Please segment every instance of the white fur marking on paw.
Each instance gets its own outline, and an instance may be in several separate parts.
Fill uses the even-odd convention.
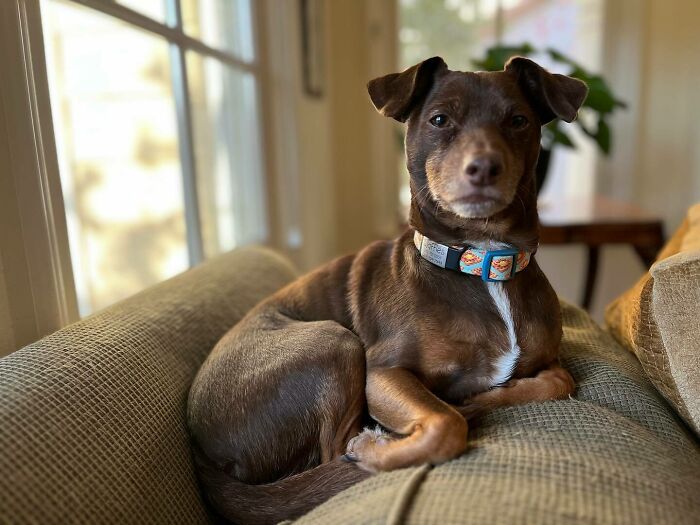
[[[368,434],[373,441],[379,441],[389,436],[388,434],[380,425],[376,425],[374,429],[365,426],[364,430],[359,434]]]
[[[391,440],[390,434],[385,431],[379,424],[374,429],[366,427],[348,442],[346,449],[347,453],[351,454],[355,454],[354,445],[369,440],[369,442],[382,444]]]
[[[497,359],[494,364],[495,369],[491,377],[491,381],[494,386],[502,384],[509,380],[515,370],[521,351],[518,344],[509,300],[505,290],[503,284],[498,282],[487,282],[487,288],[492,298],[506,327],[509,340],[509,347],[506,352]]]

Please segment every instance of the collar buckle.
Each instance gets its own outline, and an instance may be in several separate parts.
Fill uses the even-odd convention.
[[[498,282],[512,279],[516,272],[518,253],[518,249],[503,249],[501,250],[487,251],[483,260],[481,277],[484,282]]]

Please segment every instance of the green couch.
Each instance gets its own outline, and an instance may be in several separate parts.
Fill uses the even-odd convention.
[[[188,389],[197,369],[219,337],[259,300],[292,279],[295,272],[285,260],[266,249],[246,248],[225,255],[66,328],[0,360],[0,523],[211,523],[195,481],[185,422],[185,403]],[[581,310],[562,303],[564,326],[563,360],[578,382],[577,394],[570,400],[503,409],[485,417],[470,433],[471,448],[463,457],[436,467],[421,467],[377,475],[337,496],[298,521],[305,524],[417,523],[517,524],[700,523],[700,452],[697,441],[646,379],[634,357],[623,350]]]

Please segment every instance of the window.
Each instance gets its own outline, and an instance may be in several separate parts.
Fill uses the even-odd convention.
[[[204,259],[245,243],[265,241],[268,231],[262,158],[259,99],[260,69],[255,43],[253,2],[249,0],[55,0],[41,0],[42,20],[51,102],[75,284],[81,316],[90,313],[182,271]]]

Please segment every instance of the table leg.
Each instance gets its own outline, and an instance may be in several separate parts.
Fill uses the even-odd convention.
[[[599,248],[596,244],[595,246],[588,246],[587,266],[584,290],[582,302],[583,308],[588,311],[590,308],[594,288],[597,275],[599,256]]]
[[[633,244],[633,248],[648,270],[654,262],[658,254],[662,249],[665,243],[662,223],[659,222],[653,230],[653,240],[647,242],[643,244]]]
[[[635,251],[645,265],[647,269],[653,264],[659,251],[660,251],[661,246],[635,245],[634,247]]]

